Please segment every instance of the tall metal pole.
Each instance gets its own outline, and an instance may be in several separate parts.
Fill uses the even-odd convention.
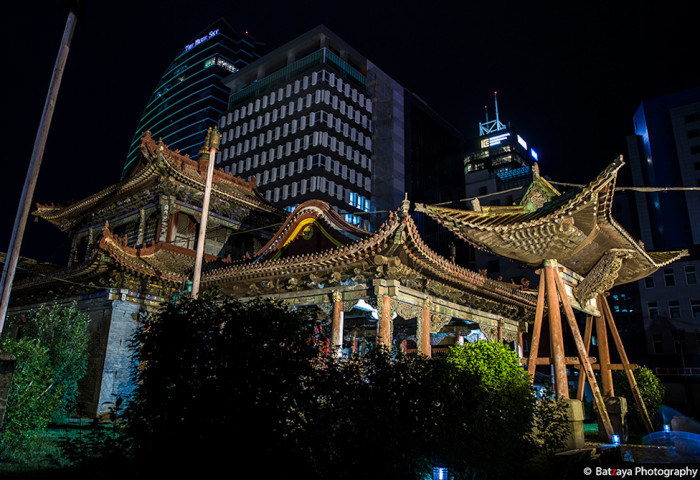
[[[76,14],[72,9],[69,13],[55,65],[50,85],[34,145],[31,159],[21,197],[12,233],[11,239],[0,282],[2,289],[2,297],[0,303],[0,336],[3,329],[21,245],[42,158],[49,129],[55,106],[56,99],[69,51],[71,41],[77,20]]]
[[[202,213],[198,237],[192,287],[191,297],[196,299],[199,292],[206,234],[212,185],[213,172],[215,160],[215,156],[218,151],[221,135],[216,126],[209,129],[206,139],[206,146],[209,150],[209,156],[207,168],[207,174],[202,209]]]

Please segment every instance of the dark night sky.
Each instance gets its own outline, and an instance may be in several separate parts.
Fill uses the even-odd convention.
[[[516,127],[540,154],[541,171],[555,180],[581,182],[588,180],[619,154],[626,154],[625,136],[632,132],[632,116],[640,101],[700,84],[697,57],[699,42],[691,16],[691,0],[587,2],[494,2],[388,1],[322,2],[164,1],[87,1],[84,23],[75,32],[34,196],[34,203],[65,203],[85,197],[117,181],[129,143],[146,102],[166,67],[182,47],[220,16],[240,30],[247,30],[270,50],[323,23],[403,85],[420,96],[465,134],[476,135],[486,103],[492,113],[493,91],[498,90],[500,118]],[[3,172],[0,181],[3,205],[0,250],[6,250],[66,17],[59,7],[61,1],[23,2],[3,6],[4,25],[0,32],[2,120]],[[63,264],[67,257],[67,239],[44,222],[34,223],[30,216],[21,255]]]

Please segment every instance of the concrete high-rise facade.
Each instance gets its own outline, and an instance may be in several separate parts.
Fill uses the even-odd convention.
[[[396,209],[409,191],[412,144],[407,139],[407,121],[412,122],[406,105],[421,101],[325,26],[321,25],[270,52],[224,80],[230,90],[229,111],[220,118],[219,127],[223,134],[217,166],[238,176],[255,179],[262,194],[269,200],[289,210],[308,199],[323,199],[352,224],[368,229],[377,226],[390,210]]]
[[[264,44],[254,41],[249,35],[237,33],[225,20],[220,19],[204,30],[182,49],[168,67],[156,87],[143,112],[128,152],[122,175],[127,173],[137,157],[143,131],[150,130],[153,138],[160,139],[172,149],[196,158],[208,128],[217,125],[221,113],[227,110],[229,91],[223,84],[222,79],[260,57],[264,49]]]

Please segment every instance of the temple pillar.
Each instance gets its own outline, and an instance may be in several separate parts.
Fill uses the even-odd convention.
[[[381,299],[382,305],[381,316],[379,324],[378,341],[381,346],[391,349],[392,340],[393,338],[391,313],[392,315],[391,302],[391,298],[387,295],[383,295]]]
[[[84,257],[84,261],[88,260],[92,251],[94,242],[94,230],[91,226],[88,230],[88,236],[86,248]]]
[[[139,212],[139,221],[138,232],[137,236],[136,245],[142,245],[144,241],[144,237],[146,218],[145,211],[142,207]]]
[[[523,358],[524,356],[524,347],[523,336],[523,332],[519,331],[517,335],[516,348],[516,352],[519,358]]]
[[[163,242],[169,241],[168,234],[171,210],[171,197],[161,196],[160,199],[160,222],[158,234],[158,241]]]
[[[595,318],[596,332],[598,340],[598,350],[602,388],[602,393],[604,397],[614,397],[614,391],[612,377],[612,373],[610,367],[610,358],[605,317],[602,315]]]
[[[499,320],[497,327],[497,341],[500,343],[504,342],[503,341],[503,329],[502,324]]]
[[[343,302],[342,293],[336,290],[332,292],[333,306],[333,312],[331,330],[331,347],[334,354],[340,358],[342,355],[342,351],[344,322]]]
[[[568,380],[566,370],[565,356],[559,299],[556,289],[555,278],[556,273],[553,266],[545,263],[545,283],[547,300],[550,335],[551,352],[554,374],[555,383],[554,388],[556,397],[569,398],[568,387]]]
[[[77,262],[77,248],[79,240],[78,234],[74,234],[72,238],[71,245],[69,253],[68,265],[66,266],[70,267],[75,263]]]
[[[431,358],[430,331],[431,322],[430,317],[430,300],[427,298],[425,304],[422,308],[422,314],[418,324],[418,346],[418,353]]]

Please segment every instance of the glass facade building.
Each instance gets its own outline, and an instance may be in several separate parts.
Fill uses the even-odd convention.
[[[143,131],[149,130],[154,138],[159,138],[172,149],[195,158],[202,143],[208,128],[217,125],[221,115],[227,108],[230,91],[223,85],[222,79],[260,57],[265,46],[245,34],[238,34],[225,20],[220,19],[204,30],[182,49],[166,70],[156,87],[143,112],[129,149],[123,171],[122,178],[128,172],[137,157]]]

